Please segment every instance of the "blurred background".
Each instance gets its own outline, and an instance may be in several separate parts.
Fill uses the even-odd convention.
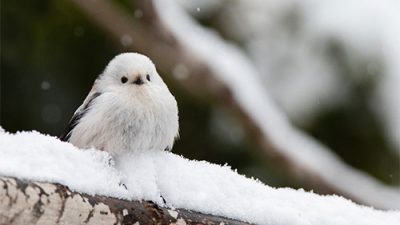
[[[174,3],[200,26],[211,31],[224,41],[238,48],[253,66],[262,85],[284,117],[288,118],[291,124],[329,148],[350,166],[365,172],[388,186],[400,189],[400,13],[400,4],[390,0],[375,1],[369,0],[348,1],[292,0],[263,0],[239,1],[207,0],[199,1],[175,0]],[[109,19],[109,24],[100,22],[108,19],[92,12],[91,7],[106,13],[108,8],[94,0],[82,1],[75,0],[39,1],[2,0],[1,5],[1,111],[0,124],[7,131],[37,130],[43,133],[57,136],[62,133],[73,113],[86,97],[94,80],[116,54],[126,51],[138,51],[150,55],[157,66],[161,65],[160,72],[178,102],[180,113],[180,138],[172,151],[191,159],[204,160],[220,164],[227,164],[250,177],[254,177],[271,186],[278,187],[310,188],[304,182],[285,170],[285,165],[264,154],[235,108],[225,104],[199,87],[195,94],[182,84],[185,73],[190,73],[191,67],[178,67],[169,71],[163,57],[157,57],[157,48],[155,44],[145,47],[134,35],[143,28],[157,39],[161,46],[164,42],[179,53],[181,46],[174,45],[165,33],[156,27],[164,17],[158,16],[149,1],[115,0],[106,2],[119,10],[113,13],[123,13],[134,29],[125,35],[119,35],[116,21]]]

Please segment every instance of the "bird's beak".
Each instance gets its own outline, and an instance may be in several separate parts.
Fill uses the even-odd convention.
[[[136,80],[132,82],[133,84],[140,85],[144,84],[144,82],[141,78],[140,75]]]

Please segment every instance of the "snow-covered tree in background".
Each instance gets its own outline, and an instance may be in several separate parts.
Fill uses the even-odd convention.
[[[352,91],[349,83],[374,81],[373,92],[369,97],[370,109],[378,114],[386,129],[387,136],[391,141],[394,149],[400,155],[400,106],[399,102],[400,68],[398,60],[400,53],[400,18],[398,12],[400,5],[393,1],[322,1],[309,0],[305,1],[292,0],[278,1],[271,0],[263,1],[249,1],[227,2],[228,7],[223,10],[224,31],[236,40],[244,44],[245,50],[256,66],[267,88],[288,116],[299,123],[310,118],[321,109],[334,107],[349,98]],[[347,65],[337,65],[329,50],[334,43],[344,51],[343,59],[350,67],[350,72],[338,67]],[[196,7],[193,1],[188,7]],[[360,69],[365,71],[360,75]]]

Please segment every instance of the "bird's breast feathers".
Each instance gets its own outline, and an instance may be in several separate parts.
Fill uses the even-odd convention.
[[[85,116],[80,119],[79,123],[73,130],[70,141],[76,145],[83,148],[93,147],[110,152],[113,156],[123,151],[138,151],[150,149],[160,149],[171,148],[175,138],[178,134],[178,113],[176,101],[172,95],[169,93],[160,93],[156,96],[144,93],[143,96],[125,96],[121,98],[117,95],[109,93],[104,93],[98,96],[92,103]],[[154,91],[150,93],[158,93]]]

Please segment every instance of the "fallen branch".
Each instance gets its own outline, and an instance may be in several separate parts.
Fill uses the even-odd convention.
[[[132,14],[108,1],[98,0],[94,3],[89,0],[72,0],[99,26],[119,42],[123,39],[129,39],[131,44],[125,45],[125,49],[145,53],[156,62],[158,68],[166,74],[171,74],[179,68],[184,68],[186,75],[180,82],[189,92],[196,94],[207,94],[212,96],[235,111],[250,135],[258,144],[265,155],[273,159],[279,165],[295,178],[304,184],[320,193],[337,193],[362,203],[380,208],[400,208],[400,190],[386,186],[367,174],[348,166],[327,148],[292,126],[281,112],[272,104],[267,93],[262,88],[257,79],[255,71],[249,63],[246,57],[236,48],[223,42],[221,38],[209,34],[209,32],[194,22],[170,1],[157,1],[158,8],[154,6],[152,1],[146,0],[136,2],[144,16],[139,19],[135,19]],[[196,40],[191,42],[184,35],[192,36],[190,32],[195,32]],[[253,87],[245,89],[239,87],[252,82]],[[179,21],[170,21],[172,17],[179,13]],[[236,74],[245,71],[240,80]],[[189,28],[189,32],[183,33],[182,28]],[[250,105],[249,102],[256,100],[257,104]],[[208,50],[208,59],[203,53]],[[218,60],[225,57],[230,59]],[[219,53],[216,57],[213,53]]]
[[[133,224],[137,225],[142,224],[221,224],[244,225],[249,223],[241,222],[215,216],[203,214],[182,209],[170,209],[158,206],[151,202],[143,201],[129,201],[100,196],[92,196],[71,191],[65,186],[58,184],[24,181],[14,178],[4,177],[0,177],[0,224],[50,224],[54,225],[59,224]]]

